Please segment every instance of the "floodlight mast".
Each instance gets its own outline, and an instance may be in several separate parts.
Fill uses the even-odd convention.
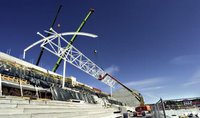
[[[82,22],[79,27],[76,31],[76,33],[80,32],[83,27],[88,19],[92,14],[94,11],[95,10],[91,8],[89,12],[86,16],[85,18]],[[67,51],[67,50],[64,52],[63,53],[61,57],[60,57],[54,66],[52,70],[53,72],[57,72],[56,71],[63,59],[62,58],[65,54]],[[66,49],[69,49],[71,45],[72,45],[75,40],[77,36],[77,34],[74,34],[69,43],[65,48]]]

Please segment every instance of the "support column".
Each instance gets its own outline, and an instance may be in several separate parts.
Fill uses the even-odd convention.
[[[23,98],[23,90],[22,86],[21,79],[19,79],[20,89],[21,95]]]
[[[66,60],[64,60],[63,73],[63,75],[62,88],[66,87],[65,86],[65,77],[66,71],[65,73],[66,69]]]
[[[112,86],[110,86],[110,96],[112,99]]]
[[[0,73],[0,96],[2,96],[2,75]]]
[[[35,84],[36,96],[38,99],[39,97],[39,95],[37,86]]]

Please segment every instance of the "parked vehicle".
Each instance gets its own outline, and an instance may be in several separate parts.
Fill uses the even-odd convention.
[[[135,112],[133,112],[133,116],[136,117],[146,116],[147,114],[151,114],[151,106],[147,105],[143,105],[139,106],[135,108]]]

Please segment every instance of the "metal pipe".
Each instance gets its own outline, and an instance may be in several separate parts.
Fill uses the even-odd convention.
[[[52,23],[51,27],[53,27],[55,23],[59,13],[62,7],[62,5],[60,5],[55,17]],[[42,48],[40,52],[39,56],[37,60],[36,65],[38,65],[40,61],[44,51],[44,48]],[[47,37],[50,36],[50,32],[49,34],[48,32]]]
[[[76,31],[76,33],[80,32],[83,27],[90,16],[94,11],[94,9],[90,9],[89,13],[87,14],[85,18],[80,25]],[[55,65],[54,66],[52,70],[53,72],[57,72],[56,71],[62,61],[62,57],[63,57],[67,51],[67,50],[61,55],[63,56],[59,58]],[[68,45],[67,45],[65,49],[68,49],[69,49],[71,45],[72,45],[75,40],[77,36],[77,34],[73,35],[73,36],[70,41]]]

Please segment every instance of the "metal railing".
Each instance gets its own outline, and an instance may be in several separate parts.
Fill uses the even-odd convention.
[[[165,106],[161,97],[160,99],[154,106],[153,104],[153,109],[154,115],[153,113],[154,117],[155,118],[167,118],[165,111]]]

